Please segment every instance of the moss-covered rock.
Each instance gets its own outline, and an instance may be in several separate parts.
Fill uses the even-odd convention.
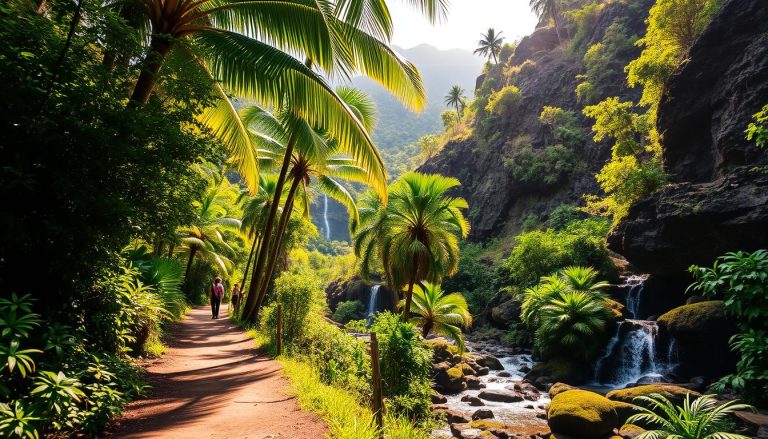
[[[607,299],[606,302],[607,307],[609,308],[612,314],[613,320],[617,321],[625,319],[630,317],[630,314],[626,308],[623,304],[615,300]]]
[[[633,439],[641,434],[647,430],[644,429],[636,425],[632,424],[624,424],[619,430],[619,436],[625,439]]]
[[[426,340],[427,345],[429,345],[433,352],[433,361],[437,363],[438,362],[446,361],[450,359],[455,355],[458,354],[458,348],[454,345],[450,343],[446,340],[441,338],[436,338],[434,339]]]
[[[463,363],[459,363],[456,367],[458,367],[461,369],[464,376],[476,375],[476,371],[469,364],[465,363],[461,362]]]
[[[641,396],[648,396],[652,394],[659,394],[665,397],[677,405],[681,403],[689,393],[693,399],[701,396],[699,393],[682,387],[669,384],[664,384],[660,383],[615,390],[608,393],[606,397],[611,400],[629,404],[639,405],[642,403],[635,399]]]
[[[610,434],[618,425],[618,417],[612,401],[596,393],[575,389],[560,393],[552,399],[547,411],[547,420],[552,433],[587,439],[600,439]]]
[[[614,401],[614,409],[616,410],[618,418],[618,425],[623,425],[633,415],[638,414],[642,411],[636,405],[629,403],[617,401]]]
[[[559,394],[564,392],[567,391],[576,389],[576,387],[571,386],[567,384],[560,382],[553,384],[550,388],[548,393],[549,393],[550,398],[553,398]]]
[[[681,306],[673,309],[659,317],[658,323],[662,337],[672,337],[676,341],[682,374],[688,376],[722,376],[734,370],[737,359],[729,346],[729,340],[736,332],[735,324],[726,318],[722,301],[705,301]]]
[[[493,421],[488,419],[483,419],[479,420],[475,420],[470,422],[469,424],[471,428],[476,428],[485,430],[494,429],[504,429],[505,425],[502,423],[497,421]]]

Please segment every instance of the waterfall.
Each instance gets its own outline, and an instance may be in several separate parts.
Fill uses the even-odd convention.
[[[327,212],[328,214],[328,196],[324,194],[324,209],[323,214],[325,229],[325,234],[326,240],[330,241],[331,233],[330,225],[328,219]]]
[[[644,376],[661,374],[656,352],[656,337],[658,333],[656,322],[641,320],[626,320],[618,323],[616,333],[606,349],[606,354],[597,362],[596,379],[597,383],[621,386],[635,382]]]
[[[626,278],[625,282],[622,286],[628,288],[626,299],[626,306],[633,319],[640,319],[641,298],[644,287],[644,283],[648,276],[640,276],[634,275]]]
[[[371,287],[371,292],[369,302],[367,317],[368,324],[371,324],[375,315],[377,312],[377,305],[378,293],[381,285],[377,284]]]

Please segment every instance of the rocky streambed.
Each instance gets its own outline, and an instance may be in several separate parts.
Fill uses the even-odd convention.
[[[434,431],[433,436],[440,438],[455,437],[465,439],[480,437],[519,438],[544,437],[549,430],[546,420],[546,406],[549,401],[548,394],[525,380],[524,375],[532,368],[533,361],[530,354],[493,345],[473,343],[469,342],[467,352],[464,356],[454,354],[444,341],[432,340],[436,361],[433,370],[436,392],[433,396],[434,410],[445,413],[447,422],[443,427]]]

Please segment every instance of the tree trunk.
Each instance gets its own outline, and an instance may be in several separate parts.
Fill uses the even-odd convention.
[[[251,318],[256,305],[259,274],[264,267],[271,239],[277,212],[280,204],[280,200],[291,160],[294,143],[293,137],[291,137],[286,148],[283,164],[276,185],[276,189],[263,234],[257,259],[252,272],[252,278],[248,293],[247,301],[243,309],[244,313],[243,316],[248,320],[252,321]]]
[[[242,280],[240,284],[241,286],[241,291],[245,289],[245,286],[249,269],[250,269],[251,262],[259,240],[258,236],[256,236],[252,245],[244,272]]]
[[[142,71],[137,81],[130,99],[131,105],[142,105],[147,103],[154,88],[157,77],[167,55],[172,47],[172,42],[165,36],[154,35],[151,40],[150,49],[144,60]]]
[[[291,217],[295,194],[302,179],[299,176],[294,178],[290,188],[280,220],[274,242],[265,273],[261,280],[261,284],[259,288],[259,294],[255,309],[255,316],[257,316],[267,292],[280,252],[280,248],[287,224]]]
[[[194,257],[197,251],[197,249],[191,248],[185,272],[184,280],[185,284],[187,283],[189,274],[191,269]]]
[[[408,289],[406,293],[406,300],[405,305],[403,309],[403,322],[408,322],[412,300],[412,296],[414,285],[416,282],[415,278],[418,271],[418,262],[414,257],[414,260],[410,279]]]
[[[170,244],[169,246],[168,257],[170,260],[173,256],[174,250],[175,250],[175,246],[174,244]]]
[[[426,338],[429,334],[432,328],[432,323],[430,322],[425,322],[424,326],[422,328],[422,335],[426,340]]]

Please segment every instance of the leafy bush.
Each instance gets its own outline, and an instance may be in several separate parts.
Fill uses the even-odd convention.
[[[491,94],[485,109],[490,114],[508,118],[517,108],[522,101],[523,96],[519,88],[513,85],[509,85],[504,87],[500,90]]]
[[[573,171],[576,163],[576,157],[572,150],[560,144],[546,147],[542,150],[537,150],[527,146],[511,160],[506,160],[505,164],[514,179],[521,183],[526,183],[535,187],[549,187],[556,184]]]
[[[351,321],[358,320],[363,318],[366,310],[364,304],[356,299],[351,301],[340,302],[337,306],[337,308],[333,315],[333,320],[342,324],[346,324]]]
[[[496,291],[496,285],[498,278],[497,269],[490,261],[482,260],[483,245],[464,242],[460,247],[458,268],[456,274],[443,280],[442,286],[447,291],[459,291],[467,300],[470,311],[475,316],[480,315],[484,310]]]
[[[550,227],[556,230],[562,230],[572,223],[580,219],[583,219],[584,215],[576,206],[569,204],[561,204],[554,209],[548,216],[547,223]]]
[[[288,350],[295,348],[304,335],[307,328],[310,312],[323,301],[323,292],[317,279],[307,273],[300,274],[284,273],[275,280],[274,301],[262,311],[260,327],[263,332],[269,335],[271,340],[276,340],[277,334],[277,304],[282,305],[283,346]]]
[[[401,322],[401,316],[389,312],[379,313],[369,331],[377,333],[379,341],[379,353],[382,382],[382,393],[389,398],[389,408],[394,412],[418,420],[424,420],[429,416],[431,405],[429,396],[431,392],[430,377],[432,350],[422,342],[417,331],[412,324]]]
[[[759,112],[753,115],[753,121],[748,125],[747,132],[747,141],[754,141],[758,147],[767,151],[768,153],[768,105],[765,105]]]
[[[693,266],[689,268],[696,282],[690,286],[689,290],[696,291],[709,298],[723,296],[726,315],[733,316],[739,327],[739,332],[731,340],[732,349],[738,352],[740,356],[735,374],[724,377],[719,383],[719,390],[728,385],[751,401],[760,402],[768,402],[768,294],[768,250],[759,250],[752,253],[739,252],[729,253],[718,258],[712,268]]]
[[[579,123],[577,115],[575,112],[557,107],[545,106],[539,116],[539,121],[550,129],[556,144],[560,144],[570,148],[576,148],[584,144],[585,138],[584,133]]]
[[[530,286],[538,282],[539,278],[571,265],[579,265],[596,267],[602,276],[609,277],[616,271],[610,259],[605,244],[605,237],[609,228],[608,222],[600,219],[591,218],[573,222],[562,230],[531,231],[517,236],[515,245],[510,255],[501,265],[501,274],[506,285]]]
[[[578,77],[581,81],[576,90],[577,96],[582,103],[592,104],[608,96],[619,94],[624,82],[624,66],[621,61],[631,54],[635,49],[636,36],[628,36],[626,28],[623,23],[618,21],[611,24],[606,30],[600,42],[591,46],[584,55],[583,60],[586,72]]]

